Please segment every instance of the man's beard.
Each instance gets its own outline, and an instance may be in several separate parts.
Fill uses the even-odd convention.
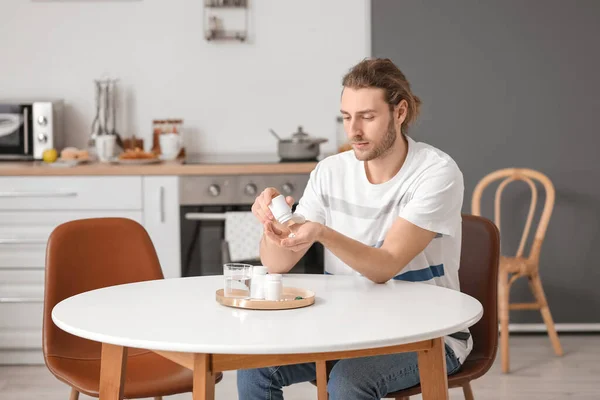
[[[370,161],[380,157],[388,153],[394,144],[397,138],[397,132],[392,118],[390,118],[386,133],[381,142],[377,145],[372,150],[362,153],[356,150],[354,152],[357,159],[361,161]],[[363,136],[354,136],[351,142],[360,142],[364,141]]]

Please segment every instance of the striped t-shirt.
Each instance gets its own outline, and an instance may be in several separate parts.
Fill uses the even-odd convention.
[[[311,173],[309,181],[296,210],[309,220],[322,223],[338,232],[367,245],[381,247],[389,229],[398,217],[437,234],[427,247],[403,268],[393,279],[424,282],[460,291],[458,274],[461,246],[461,212],[464,190],[462,173],[451,157],[430,145],[408,138],[408,153],[405,161],[398,173],[390,180],[381,184],[370,184],[365,172],[364,162],[357,160],[352,150],[331,156],[321,161]],[[463,363],[472,348],[472,337],[465,331],[444,339]],[[331,274],[359,274],[326,249],[325,254],[325,272]]]

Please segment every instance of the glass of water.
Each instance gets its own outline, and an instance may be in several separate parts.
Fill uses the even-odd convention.
[[[250,288],[252,272],[252,265],[240,263],[226,263],[224,266],[224,297],[247,299],[250,299]]]

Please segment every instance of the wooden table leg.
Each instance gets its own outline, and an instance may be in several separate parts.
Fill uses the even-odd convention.
[[[126,347],[102,343],[100,379],[99,398],[102,400],[122,400],[123,398],[127,358],[127,349]]]
[[[327,386],[328,380],[327,374],[326,361],[316,361],[316,375],[318,395],[318,400],[328,400]]]
[[[211,369],[211,354],[195,354],[194,357],[193,382],[193,400],[214,400],[215,392],[215,384],[214,375]]]
[[[448,400],[448,386],[445,357],[445,348],[443,338],[438,338],[433,340],[433,346],[430,350],[418,351],[418,361],[421,383],[423,400]]]

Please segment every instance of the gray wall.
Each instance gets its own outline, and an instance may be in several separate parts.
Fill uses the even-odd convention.
[[[424,104],[420,120],[410,133],[414,138],[437,146],[453,156],[464,173],[466,185],[464,211],[469,212],[473,188],[479,179],[492,170],[507,167],[526,167],[539,170],[549,176],[556,188],[556,204],[542,252],[541,275],[555,321],[565,323],[600,323],[600,156],[600,1],[528,0],[479,1],[453,0],[374,0],[372,4],[372,56],[391,58],[404,72]],[[529,193],[525,183],[514,183],[506,191],[502,225],[503,255],[516,253],[529,202]],[[512,322],[542,322],[537,311],[521,311],[511,313]],[[513,286],[513,299],[519,301],[530,300],[525,281]],[[490,205],[484,212],[491,218],[494,187],[483,200]]]

